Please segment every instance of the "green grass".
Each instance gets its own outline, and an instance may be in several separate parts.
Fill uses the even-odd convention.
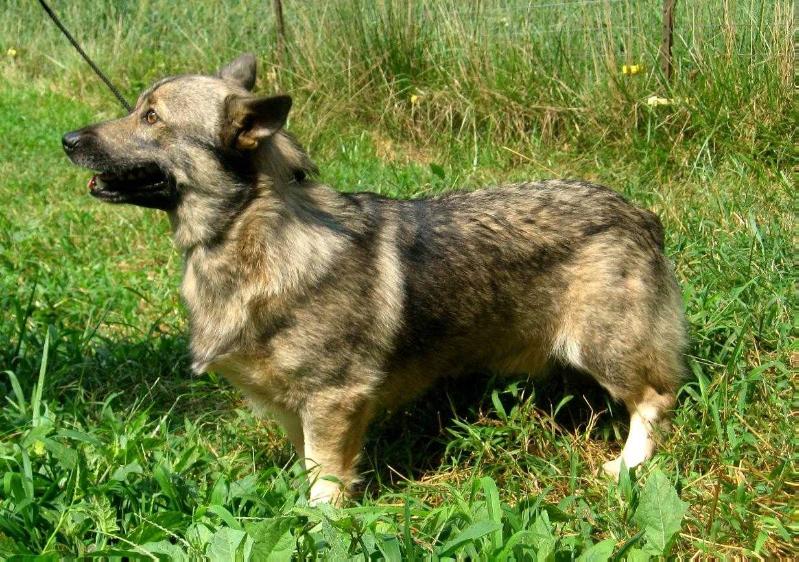
[[[181,265],[163,216],[147,210],[100,205],[85,193],[86,174],[68,164],[59,147],[62,132],[119,113],[112,99],[31,2],[11,2],[0,25],[0,273],[0,390],[7,399],[0,413],[0,555],[106,556],[148,552],[183,559],[276,558],[437,559],[634,558],[647,553],[739,557],[790,555],[796,541],[796,276],[794,267],[796,127],[789,2],[713,2],[678,5],[675,82],[664,90],[656,68],[657,2],[608,2],[573,10],[549,6],[523,19],[528,2],[485,3],[481,14],[452,1],[409,10],[397,1],[380,4],[341,0],[322,10],[286,4],[291,57],[280,69],[272,66],[272,24],[262,2],[184,4],[153,0],[140,3],[97,2],[91,13],[81,2],[53,3],[128,96],[162,74],[211,69],[241,50],[256,50],[264,59],[259,90],[286,89],[299,99],[289,127],[308,144],[327,181],[344,190],[366,189],[408,197],[520,178],[583,177],[608,184],[661,215],[667,230],[667,251],[675,262],[691,327],[690,370],[669,436],[653,460],[617,485],[596,474],[601,463],[618,453],[627,421],[600,391],[571,379],[537,383],[480,380],[465,391],[456,383],[375,424],[364,452],[362,494],[345,510],[307,508],[307,484],[276,424],[254,418],[228,383],[214,375],[193,376],[186,358],[186,320],[177,292]],[[672,105],[650,108],[643,100],[653,93],[673,99]],[[622,76],[620,64],[643,62],[643,75]]]

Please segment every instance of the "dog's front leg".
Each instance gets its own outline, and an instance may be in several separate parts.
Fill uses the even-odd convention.
[[[273,417],[283,428],[289,440],[294,448],[298,459],[307,470],[305,462],[305,448],[304,437],[301,418],[297,413],[281,409],[272,408],[271,411]]]
[[[308,475],[311,480],[310,504],[329,503],[336,505],[340,504],[349,488],[357,478],[356,466],[365,433],[373,412],[368,400],[360,399],[343,389],[331,394],[327,394],[309,399],[301,415]]]

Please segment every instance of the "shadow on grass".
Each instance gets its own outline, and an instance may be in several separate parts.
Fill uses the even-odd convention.
[[[186,337],[169,334],[154,334],[144,339],[95,340],[89,348],[71,345],[68,338],[51,350],[51,363],[48,369],[48,387],[65,401],[76,403],[102,403],[115,396],[115,406],[146,409],[152,417],[160,417],[169,412],[173,424],[182,425],[184,417],[194,420],[214,413],[224,418],[240,403],[241,395],[221,377],[213,374],[195,375],[190,371]],[[365,497],[372,497],[387,490],[398,489],[404,479],[421,480],[446,464],[445,454],[460,420],[468,424],[502,423],[492,402],[492,392],[496,390],[505,410],[509,411],[520,401],[505,391],[514,379],[478,375],[469,378],[445,379],[437,387],[392,415],[378,418],[371,427],[360,468],[365,473],[361,489]],[[516,379],[525,396],[538,411],[549,413],[559,410],[553,419],[562,432],[585,432],[593,415],[600,413],[600,423],[593,427],[592,437],[596,439],[612,438],[613,428],[628,421],[622,407],[611,407],[607,393],[585,374],[557,367],[547,378],[532,382]],[[559,403],[569,395],[575,397],[558,410]],[[542,423],[541,417],[534,417],[529,423]],[[34,370],[32,360],[25,370]]]
[[[488,424],[503,423],[496,413],[492,400],[492,392],[497,390],[504,409],[509,412],[519,400],[503,392],[515,379],[478,375],[469,379],[444,379],[443,383],[393,415],[383,417],[374,423],[368,437],[361,469],[366,472],[360,490],[365,498],[377,496],[383,487],[396,488],[405,478],[416,482],[426,475],[437,472],[446,462],[445,454],[454,437],[451,432],[458,428],[457,419],[471,425],[488,419]],[[598,422],[590,428],[592,439],[614,439],[614,429],[629,421],[624,407],[613,403],[606,391],[587,375],[565,367],[555,367],[547,377],[534,381],[517,379],[519,387],[525,390],[523,400],[531,401],[535,409],[548,414],[555,412],[554,420],[561,432],[570,433],[588,431],[593,416],[598,417]],[[559,404],[568,396],[574,397],[558,409]],[[541,418],[534,418],[528,423],[542,423]]]
[[[198,417],[213,412],[225,412],[230,410],[239,398],[232,387],[213,374],[195,375],[190,368],[187,337],[169,334],[160,334],[137,340],[124,339],[95,341],[87,350],[63,349],[56,356],[55,372],[50,381],[60,396],[69,396],[69,400],[86,403],[103,402],[116,395],[115,405],[130,407],[135,405],[149,411],[151,415],[159,417],[171,411],[176,424],[181,424],[183,416]]]

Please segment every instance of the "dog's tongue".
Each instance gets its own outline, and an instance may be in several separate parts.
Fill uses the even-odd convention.
[[[97,180],[97,175],[94,175],[89,181],[87,186],[90,190],[94,188],[96,186]]]

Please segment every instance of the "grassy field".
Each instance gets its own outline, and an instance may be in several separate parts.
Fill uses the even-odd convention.
[[[213,374],[193,376],[187,367],[185,314],[178,296],[181,263],[163,216],[146,210],[102,205],[85,194],[86,173],[69,165],[60,148],[60,135],[81,125],[120,114],[120,109],[33,2],[10,0],[0,21],[0,304],[0,389],[6,399],[0,414],[0,559],[133,556],[177,560],[389,559],[636,559],[667,554],[682,556],[766,557],[794,555],[797,535],[796,444],[797,382],[795,232],[797,147],[792,3],[785,0],[677,3],[674,82],[666,88],[656,62],[660,1],[609,0],[564,7],[562,2],[368,2],[286,3],[289,50],[283,61],[274,49],[274,28],[267,2],[77,2],[51,2],[130,100],[155,77],[187,71],[210,71],[242,50],[256,51],[262,62],[258,91],[288,91],[298,100],[289,126],[309,148],[327,181],[341,190],[370,190],[397,196],[420,196],[521,178],[580,177],[605,183],[660,214],[667,231],[667,252],[675,263],[691,328],[690,380],[682,389],[670,436],[650,463],[614,484],[597,473],[602,463],[618,453],[627,424],[617,404],[568,374],[538,383],[483,380],[467,389],[456,383],[375,424],[363,453],[364,481],[356,499],[344,509],[306,507],[307,482],[276,424],[254,418],[228,383]],[[635,75],[621,73],[625,63],[644,67]],[[663,105],[647,105],[650,94],[669,100]]]

